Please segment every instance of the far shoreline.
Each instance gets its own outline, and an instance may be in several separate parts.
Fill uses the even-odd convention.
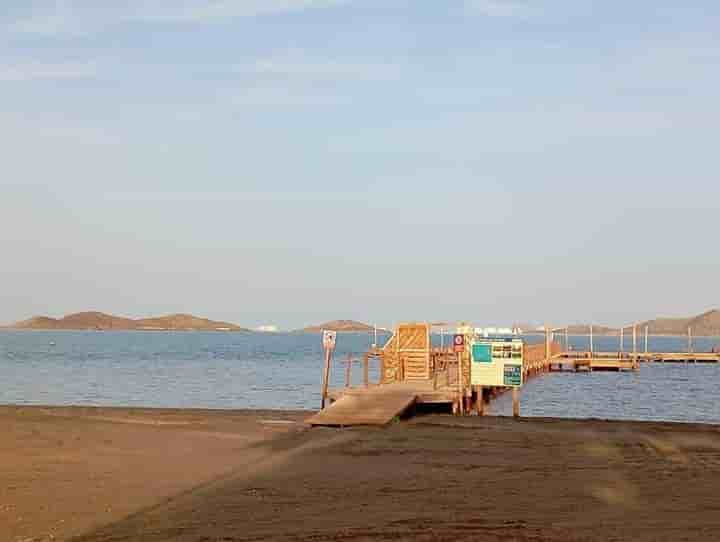
[[[17,332],[28,333],[39,332],[43,333],[52,332],[99,332],[106,333],[110,332],[129,333],[167,333],[171,332],[180,333],[216,333],[267,336],[296,335],[319,335],[321,331],[292,330],[284,331],[260,331],[252,329],[225,330],[221,329],[122,329],[105,328],[97,329],[88,328],[64,329],[17,328],[5,326],[0,328],[0,332]],[[338,330],[337,333],[343,335],[372,335],[374,330]],[[683,334],[655,334],[649,333],[648,338],[688,338]],[[544,336],[545,332],[534,331],[521,333],[519,337],[526,336],[539,337]],[[699,335],[693,335],[693,339],[720,339],[720,335]],[[599,338],[614,338],[619,339],[621,335],[613,334],[593,334],[592,337]],[[590,333],[584,334],[572,333],[568,337],[591,337]],[[392,335],[392,331],[378,330],[378,335]],[[626,344],[631,344],[631,336],[625,334]],[[556,337],[562,338],[565,334],[555,332]],[[644,340],[644,335],[638,335],[638,341]],[[442,335],[438,332],[433,332],[432,335]],[[443,335],[448,336],[453,333],[446,333]]]

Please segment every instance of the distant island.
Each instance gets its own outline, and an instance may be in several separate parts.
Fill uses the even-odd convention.
[[[689,327],[694,336],[720,336],[720,310],[711,310],[696,316],[681,318],[660,318],[636,323],[637,333],[645,333],[646,326],[650,335],[666,335],[670,336],[687,335]],[[598,335],[616,336],[620,334],[620,328],[616,328],[597,325],[593,325],[593,334]],[[583,324],[569,326],[568,330],[570,334],[581,335],[589,334],[591,325]],[[631,332],[633,326],[629,325],[623,328],[626,333]]]
[[[68,315],[58,319],[45,316],[38,316],[7,326],[6,329],[23,330],[115,330],[128,331],[222,331],[245,332],[252,331],[230,323],[206,319],[187,314],[175,314],[153,318],[135,319],[125,318],[99,312],[83,312]]]
[[[81,312],[54,319],[47,316],[38,316],[0,328],[14,330],[82,330],[191,331],[276,332],[280,331],[274,326],[262,326],[254,330],[242,327],[232,323],[216,321],[187,314],[175,314],[151,318],[135,319],[116,316],[99,312]],[[672,336],[687,335],[689,327],[694,336],[720,336],[720,310],[714,309],[696,316],[683,318],[667,318],[663,317],[636,323],[638,333],[644,334],[646,326],[650,335],[665,335]],[[352,320],[334,320],[317,325],[313,325],[295,331],[299,333],[319,333],[325,330],[354,333],[371,333],[376,329],[372,325]],[[593,324],[593,334],[597,336],[616,336],[620,334],[620,328]],[[577,324],[568,326],[568,332],[573,335],[587,335],[590,331],[590,324]],[[515,326],[527,333],[544,333],[544,328],[527,324]],[[631,324],[623,328],[627,334],[633,329]],[[378,333],[388,333],[386,329],[378,327]]]
[[[297,331],[303,333],[319,333],[325,330],[341,332],[371,332],[375,329],[373,326],[363,323],[351,320],[334,320],[318,325],[310,326]],[[378,329],[379,332],[384,330]]]

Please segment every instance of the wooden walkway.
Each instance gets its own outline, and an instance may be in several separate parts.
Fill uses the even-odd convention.
[[[314,426],[322,425],[327,426],[380,425],[386,425],[412,407],[417,399],[417,393],[415,389],[402,383],[371,387],[345,390],[341,393],[330,393],[329,396],[338,398],[327,408],[322,410],[308,419],[305,422]]]
[[[586,358],[571,358],[559,357],[551,360],[548,367],[548,371],[563,370],[568,368],[575,371],[614,371],[639,370],[639,361],[631,359],[598,357]]]
[[[639,352],[635,353],[629,352],[592,352],[572,351],[562,353],[555,358],[565,360],[568,364],[584,362],[591,360],[599,367],[606,363],[613,362],[620,362],[629,363],[635,360],[640,363],[650,363],[654,362],[663,363],[720,363],[720,353],[702,352]]]
[[[638,354],[638,359],[643,362],[676,363],[720,363],[720,353],[694,353],[642,353]]]
[[[356,360],[349,354],[345,360],[336,361],[345,375],[345,387],[329,389],[331,362],[327,357],[323,380],[322,405],[330,404],[306,421],[311,425],[345,426],[358,425],[384,425],[407,412],[417,404],[448,405],[454,413],[484,412],[484,403],[512,388],[505,387],[472,385],[472,360],[467,349],[458,355],[449,348],[433,348],[430,340],[431,324],[399,324],[391,340],[382,348],[373,348]],[[638,371],[642,363],[720,363],[720,353],[654,353],[633,351],[628,352],[565,351],[547,327],[545,343],[525,345],[523,359],[523,381],[547,372],[572,370],[578,372],[609,371]],[[362,362],[362,385],[353,387],[352,367]],[[513,389],[513,414],[519,417],[519,394]],[[370,364],[377,364],[377,370],[372,372],[374,383],[370,382]]]

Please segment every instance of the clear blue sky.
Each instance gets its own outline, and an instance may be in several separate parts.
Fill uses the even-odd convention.
[[[0,322],[93,309],[135,317],[182,311],[249,325],[274,323],[287,328],[341,317],[388,324],[404,319],[466,319],[481,324],[589,321],[616,324],[659,315],[685,315],[720,306],[720,193],[718,137],[720,122],[720,3],[715,1],[465,0],[429,1],[357,0],[128,0],[124,2],[5,0],[0,18],[0,274]]]

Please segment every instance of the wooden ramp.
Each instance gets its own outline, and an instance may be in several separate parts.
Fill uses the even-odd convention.
[[[347,393],[331,405],[306,420],[309,425],[340,426],[367,425],[385,425],[404,412],[415,403],[417,396],[415,392],[394,388],[390,385],[355,393]]]

